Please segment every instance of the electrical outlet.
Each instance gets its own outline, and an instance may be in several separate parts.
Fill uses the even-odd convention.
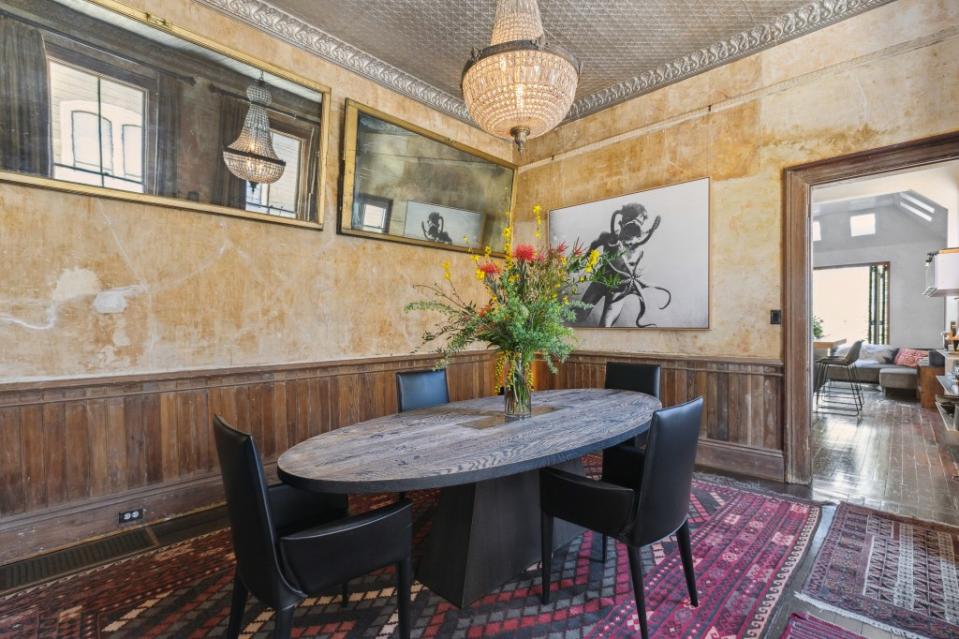
[[[781,325],[782,321],[782,311],[779,309],[774,309],[770,311],[770,324],[775,325]]]
[[[142,521],[145,515],[145,510],[143,507],[127,511],[121,511],[118,516],[118,522],[120,525]]]

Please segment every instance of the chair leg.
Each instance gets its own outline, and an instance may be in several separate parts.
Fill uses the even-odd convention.
[[[693,557],[692,557],[689,526],[687,521],[678,529],[676,535],[682,560],[687,586],[689,593],[691,602],[694,607],[699,606],[694,570]]]
[[[553,516],[545,512],[541,512],[541,600],[543,604],[548,604],[550,599],[552,546],[553,536]]]
[[[348,604],[349,592],[349,588],[348,581],[344,581],[341,587],[341,607],[345,608]]]
[[[628,546],[627,548],[637,613],[640,624],[642,639],[649,639],[644,600],[643,575],[641,559],[639,547]]]
[[[411,579],[411,559],[408,557],[397,564],[397,591],[399,626],[399,633],[400,639],[409,639],[410,635],[410,601]]]
[[[228,639],[237,639],[240,631],[246,603],[248,596],[248,591],[237,573],[234,580],[231,607],[228,627],[225,636]]]
[[[604,565],[607,561],[608,553],[608,536],[604,534],[602,537],[602,561]]]
[[[292,606],[288,608],[276,611],[275,618],[275,627],[273,639],[290,639],[291,635],[294,613],[297,606]]]

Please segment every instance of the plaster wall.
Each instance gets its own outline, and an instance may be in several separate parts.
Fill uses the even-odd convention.
[[[442,280],[441,262],[450,259],[468,295],[477,290],[470,259],[463,254],[343,236],[336,234],[343,111],[348,97],[493,155],[512,160],[511,145],[190,0],[128,0],[130,6],[331,87],[332,126],[322,198],[326,224],[322,231],[251,221],[179,209],[84,196],[0,182],[0,255],[5,271],[0,283],[0,381],[154,372],[326,360],[411,353],[430,318],[403,314],[402,307],[416,297],[412,284]]]
[[[521,232],[531,234],[530,208],[537,203],[547,210],[710,176],[711,184],[710,329],[698,331],[636,330],[580,330],[579,347],[591,350],[745,357],[779,360],[784,355],[782,326],[769,324],[769,310],[782,308],[782,171],[787,167],[959,129],[959,113],[954,106],[959,96],[959,3],[948,0],[900,0],[840,23],[573,122],[530,142],[521,175],[516,215],[525,220]]]

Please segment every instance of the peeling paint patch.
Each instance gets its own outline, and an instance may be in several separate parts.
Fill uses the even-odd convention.
[[[143,291],[143,287],[136,285],[105,290],[97,293],[93,303],[94,310],[102,314],[111,314],[122,313],[127,307],[128,303],[127,298],[137,295]]]
[[[89,269],[79,268],[65,269],[59,277],[52,295],[52,302],[59,303],[79,297],[97,294],[102,289],[97,274]]]

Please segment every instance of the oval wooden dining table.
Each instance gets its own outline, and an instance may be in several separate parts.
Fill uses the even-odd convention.
[[[462,608],[522,572],[539,558],[538,469],[554,465],[582,473],[581,455],[617,444],[647,432],[652,413],[662,406],[657,398],[642,393],[609,389],[572,389],[534,392],[532,417],[508,422],[503,415],[503,397],[485,397],[391,415],[348,426],[310,438],[285,451],[278,460],[278,474],[284,482],[303,489],[328,493],[375,493],[440,488],[440,498],[416,577],[434,592]],[[568,542],[582,530],[568,524],[553,530],[556,548]]]

